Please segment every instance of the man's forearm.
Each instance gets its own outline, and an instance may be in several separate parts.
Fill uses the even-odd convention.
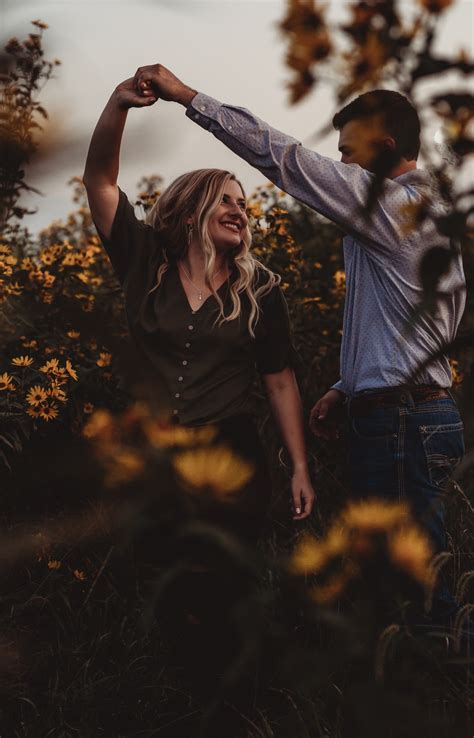
[[[399,247],[401,240],[401,207],[409,198],[404,188],[391,180],[387,180],[382,208],[378,201],[369,220],[366,216],[367,193],[373,178],[372,174],[359,166],[342,163],[321,155],[305,147],[296,139],[274,128],[245,108],[224,104],[200,92],[191,102],[185,114],[193,121],[210,132],[236,154],[256,168],[278,187],[339,225],[348,233],[362,235],[366,243],[377,244],[379,251],[388,252],[393,245]]]
[[[92,136],[87,157],[83,179],[86,188],[89,184],[99,185],[104,184],[116,184],[118,177],[121,142],[128,112],[126,108],[120,106],[114,95],[112,95],[102,113],[98,121]]]

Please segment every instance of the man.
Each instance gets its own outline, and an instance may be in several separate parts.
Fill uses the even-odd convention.
[[[303,147],[297,140],[272,128],[249,111],[221,103],[186,86],[161,64],[139,68],[134,81],[142,94],[184,104],[187,116],[256,168],[280,188],[341,226],[345,230],[344,251],[347,290],[344,316],[340,379],[316,404],[311,413],[311,428],[317,436],[330,437],[335,434],[332,419],[338,406],[346,403],[349,419],[349,459],[353,493],[357,495],[379,495],[393,500],[408,499],[414,512],[430,534],[436,552],[445,549],[443,487],[464,451],[461,417],[448,390],[452,383],[449,362],[441,348],[454,339],[465,304],[465,283],[461,255],[453,246],[451,264],[438,283],[434,310],[420,310],[424,296],[419,264],[431,247],[450,248],[449,240],[438,232],[433,217],[412,228],[413,211],[433,194],[428,174],[416,168],[420,142],[420,125],[417,113],[408,100],[398,93],[380,89],[359,97],[334,116],[333,124],[339,131],[340,163]],[[380,162],[385,161],[383,188],[376,197],[370,214],[367,210],[368,191],[374,184],[374,171]]]

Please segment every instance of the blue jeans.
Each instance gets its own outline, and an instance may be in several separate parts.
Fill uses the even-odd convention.
[[[405,401],[394,407],[374,409],[364,417],[351,417],[349,400],[349,467],[353,494],[358,497],[376,496],[395,501],[406,501],[410,506],[415,517],[431,537],[435,552],[446,549],[445,513],[445,487],[464,452],[463,426],[459,412],[453,399],[447,398],[415,403],[410,393],[405,392]]]

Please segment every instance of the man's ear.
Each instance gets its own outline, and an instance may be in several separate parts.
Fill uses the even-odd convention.
[[[394,138],[392,137],[385,137],[383,141],[383,147],[391,151],[394,151],[396,147],[396,143]]]

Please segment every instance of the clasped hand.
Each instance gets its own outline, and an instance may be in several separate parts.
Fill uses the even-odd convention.
[[[146,98],[155,100],[159,98],[164,100],[177,102],[187,106],[191,101],[197,92],[186,85],[180,80],[169,70],[161,64],[156,64],[138,68],[134,78],[134,85],[137,92]]]

